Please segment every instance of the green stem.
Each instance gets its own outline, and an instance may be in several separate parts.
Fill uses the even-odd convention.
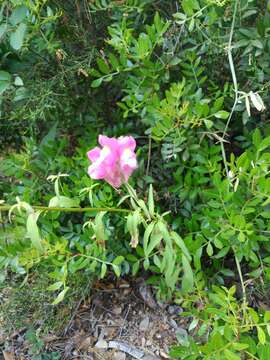
[[[245,286],[244,282],[241,268],[240,263],[238,259],[236,253],[235,255],[235,260],[237,267],[238,272],[241,284],[242,289],[243,303],[243,313],[245,316],[246,308],[246,303],[247,305],[246,298],[246,293]]]
[[[227,121],[223,132],[222,139],[223,141],[226,136],[229,125],[238,102],[238,86],[233,59],[232,54],[232,43],[234,30],[237,11],[238,3],[239,0],[235,0],[235,3],[233,17],[230,33],[228,47],[228,57],[230,69],[232,77],[235,95],[234,103]],[[224,148],[223,142],[221,142],[221,146],[223,159],[228,180],[230,180],[226,160],[226,156]]]
[[[71,212],[75,212],[79,213],[84,212],[99,212],[103,211],[110,212],[115,212],[128,213],[133,211],[128,209],[123,209],[104,207],[91,207],[79,208],[81,207],[76,208],[68,207],[70,208],[56,207],[36,206],[32,206],[32,208],[36,210],[47,211],[52,211]],[[0,213],[3,212],[9,211],[12,207],[12,205],[2,205],[4,206],[0,206]]]

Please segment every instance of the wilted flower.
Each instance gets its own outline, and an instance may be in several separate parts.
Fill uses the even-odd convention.
[[[98,141],[102,148],[96,147],[87,153],[88,157],[92,163],[88,169],[89,176],[93,179],[103,179],[116,188],[120,187],[123,183],[128,181],[128,179],[132,173],[137,167],[137,163],[135,151],[136,145],[135,139],[131,136],[122,136],[118,138],[110,138],[103,135],[99,135]]]

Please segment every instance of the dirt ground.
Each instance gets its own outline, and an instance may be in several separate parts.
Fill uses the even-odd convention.
[[[123,280],[115,282],[100,282],[96,284],[94,289],[89,297],[78,302],[68,323],[61,334],[52,333],[40,338],[45,345],[46,354],[57,353],[60,358],[68,360],[74,359],[105,360],[126,360],[137,359],[141,360],[168,359],[171,346],[177,343],[177,338],[187,335],[186,329],[190,321],[187,317],[179,316],[182,310],[179,306],[170,304],[162,304],[156,301],[152,293],[152,289],[143,282],[135,284]],[[10,335],[8,339],[4,339],[5,345],[2,355],[4,360],[27,360],[32,358],[28,350],[30,345],[25,335],[25,329],[21,329]],[[47,359],[54,359],[52,356]]]

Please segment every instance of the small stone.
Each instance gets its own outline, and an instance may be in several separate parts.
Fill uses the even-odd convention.
[[[171,319],[169,321],[171,326],[175,329],[179,328],[178,327],[178,326],[175,320]]]
[[[106,350],[108,348],[108,344],[107,341],[103,340],[98,340],[96,344],[95,345],[96,348]]]
[[[146,331],[148,329],[150,321],[148,316],[147,316],[140,322],[139,327],[139,329],[142,331]]]
[[[168,354],[162,350],[160,350],[160,356],[166,359],[169,359],[170,358]]]
[[[143,337],[142,336],[141,343],[141,347],[144,348],[146,343],[146,339]]]
[[[132,290],[129,288],[124,288],[123,293],[124,296],[126,296],[131,293]]]
[[[183,312],[183,310],[180,306],[176,305],[170,305],[167,310],[169,311],[167,312],[171,315],[177,315]]]
[[[113,356],[113,360],[125,360],[126,358],[126,354],[123,352],[115,352]]]
[[[115,307],[113,310],[113,313],[116,315],[120,315],[122,312],[122,307],[118,306],[119,307]]]

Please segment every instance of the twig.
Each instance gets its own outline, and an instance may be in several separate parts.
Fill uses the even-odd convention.
[[[126,320],[130,310],[130,305],[129,303],[128,308],[125,315],[123,320],[123,324],[120,329],[118,336],[120,337],[122,336],[123,328],[125,324]]]
[[[223,132],[222,139],[223,141],[225,137],[227,132],[227,130],[238,102],[238,86],[233,59],[232,54],[232,43],[235,24],[235,22],[237,10],[239,0],[235,0],[235,3],[233,17],[230,33],[228,45],[228,57],[230,69],[232,76],[235,95],[234,103],[229,116]],[[229,180],[229,176],[225,151],[223,142],[221,142],[221,148],[222,152],[223,160],[225,167],[227,177]]]
[[[244,282],[241,268],[240,263],[238,259],[236,253],[235,255],[235,260],[237,267],[238,272],[241,284],[242,289],[243,303],[243,313],[245,316],[246,308],[246,303],[247,305],[246,298],[246,293],[245,286]]]
[[[233,81],[234,88],[235,94],[235,100],[225,127],[222,138],[224,139],[225,136],[234,111],[238,101],[238,86],[233,59],[232,54],[232,45],[233,33],[234,31],[237,8],[239,0],[235,0],[235,5],[234,10],[233,17],[230,34],[228,46],[228,57],[230,69]]]

